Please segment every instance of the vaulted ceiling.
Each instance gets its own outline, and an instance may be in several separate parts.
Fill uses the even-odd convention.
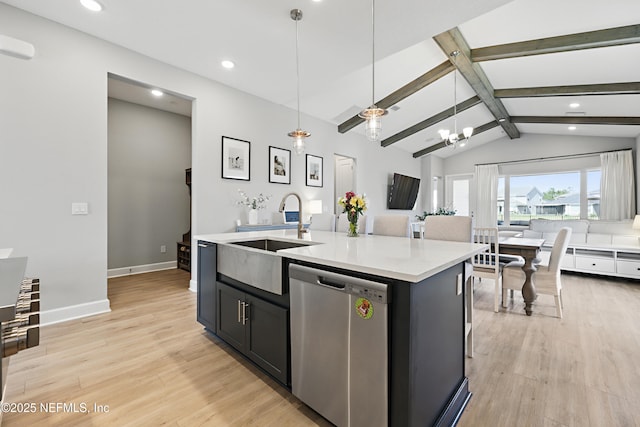
[[[640,2],[636,0],[537,0],[484,0],[471,2],[462,0],[376,0],[376,102],[392,109],[384,119],[381,145],[397,147],[418,157],[427,153],[445,157],[455,152],[443,147],[437,129],[453,127],[454,72],[457,67],[458,130],[469,125],[477,129],[468,147],[477,146],[506,136],[513,138],[526,133],[637,137],[640,133]],[[25,10],[293,109],[296,105],[295,66],[295,25],[289,16],[290,9],[301,8],[305,16],[299,25],[301,111],[334,124],[339,131],[363,133],[363,125],[351,117],[371,103],[371,1],[251,0],[130,1],[102,0],[106,10],[96,15],[83,9],[77,0],[5,0],[8,4]],[[222,59],[234,60],[236,68],[228,71],[219,66]],[[290,124],[283,127],[283,135],[296,123],[293,111]],[[462,53],[453,61],[448,53],[456,49]],[[568,130],[569,122],[577,129]],[[570,109],[570,103],[581,105]]]

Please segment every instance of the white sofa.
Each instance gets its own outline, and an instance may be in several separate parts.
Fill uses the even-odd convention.
[[[562,270],[574,271],[630,278],[640,279],[640,233],[632,228],[633,220],[614,221],[558,220],[531,219],[529,228],[522,233],[523,237],[545,239],[542,254],[543,259],[548,257],[558,231],[563,227],[572,227],[572,234],[569,246],[562,262]]]

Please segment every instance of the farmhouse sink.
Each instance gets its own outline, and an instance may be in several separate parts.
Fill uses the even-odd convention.
[[[261,239],[257,240],[252,240],[246,241],[232,242],[229,244],[244,246],[268,251],[273,252],[283,249],[287,249],[310,245],[310,243],[303,243],[284,241],[275,240],[269,239]]]
[[[275,253],[279,250],[300,247],[314,244],[310,242],[294,242],[269,239],[257,239],[244,241],[230,242],[218,245],[217,254],[217,272],[226,276],[265,291],[279,295],[282,295],[285,287],[283,279],[282,257]]]

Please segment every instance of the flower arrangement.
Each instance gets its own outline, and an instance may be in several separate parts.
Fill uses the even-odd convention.
[[[256,197],[249,198],[245,192],[241,190],[238,190],[241,198],[237,203],[237,205],[247,206],[251,209],[255,209],[258,210],[266,208],[266,202],[272,197],[269,195],[264,195],[260,192]]]
[[[427,216],[436,215],[455,215],[456,211],[450,208],[445,208],[441,207],[436,210],[437,211],[431,212],[424,211],[422,215],[416,215],[416,219],[420,221],[424,221],[424,220]]]
[[[353,192],[350,191],[345,194],[345,196],[338,199],[338,204],[343,207],[343,213],[347,213],[347,217],[349,221],[349,236],[357,236],[357,228],[358,218],[367,208],[367,203],[364,195],[357,195]]]

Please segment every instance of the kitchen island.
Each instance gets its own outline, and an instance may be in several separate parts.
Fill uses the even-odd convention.
[[[195,236],[198,243],[198,320],[210,331],[225,340],[287,387],[291,387],[291,343],[289,311],[290,307],[288,271],[290,265],[300,265],[358,279],[374,281],[388,286],[388,313],[386,341],[387,371],[385,380],[387,400],[383,420],[376,416],[379,408],[372,407],[369,414],[351,415],[351,425],[385,425],[400,426],[455,425],[470,396],[465,370],[464,343],[465,339],[464,290],[463,280],[470,274],[467,259],[485,249],[483,245],[382,236],[362,236],[352,239],[341,233],[311,231],[298,240],[294,230],[260,232],[215,234]],[[235,270],[220,265],[231,263],[222,253],[253,240],[274,240],[283,244],[295,244],[296,247],[275,250],[269,254],[282,260],[279,276],[276,265],[269,274],[252,273],[247,277],[270,282],[282,280],[275,289],[246,283],[233,277]],[[267,251],[253,247],[242,247],[248,257],[241,256],[240,264],[249,272],[253,267],[252,257]]]

